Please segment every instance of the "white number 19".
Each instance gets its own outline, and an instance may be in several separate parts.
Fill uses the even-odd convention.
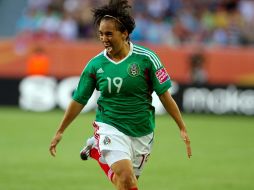
[[[113,84],[116,88],[117,86],[117,93],[119,93],[123,82],[123,79],[119,77],[112,78],[114,79],[112,80],[111,78],[107,77],[108,83],[108,89],[109,93],[112,93],[112,86],[111,85],[113,81]]]

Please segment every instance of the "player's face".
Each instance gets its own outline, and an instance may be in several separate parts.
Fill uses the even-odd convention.
[[[114,20],[110,19],[108,20],[102,20],[99,26],[99,38],[102,43],[107,51],[108,54],[112,56],[117,54],[121,52],[123,49],[126,42],[127,34],[127,32],[121,33],[117,28],[116,23]]]

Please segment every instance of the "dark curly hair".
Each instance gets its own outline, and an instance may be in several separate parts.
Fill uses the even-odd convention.
[[[130,10],[131,6],[129,5],[127,0],[110,0],[108,4],[98,8],[96,8],[92,10],[93,14],[94,23],[96,27],[98,27],[103,19],[113,19],[116,21],[118,29],[121,32],[127,31],[129,35],[131,34],[135,27],[135,22],[133,18],[130,14],[129,8]]]

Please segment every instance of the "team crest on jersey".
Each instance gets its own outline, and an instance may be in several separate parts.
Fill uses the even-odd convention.
[[[138,65],[134,63],[132,64],[130,64],[128,68],[128,74],[133,77],[135,77],[139,75],[140,73],[140,69]]]
[[[104,145],[109,145],[111,143],[111,139],[107,136],[106,135],[103,141]]]

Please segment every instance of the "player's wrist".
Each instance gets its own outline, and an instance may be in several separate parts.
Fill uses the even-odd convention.
[[[64,132],[65,131],[59,130],[58,129],[55,135],[55,136],[59,136],[62,137]]]

